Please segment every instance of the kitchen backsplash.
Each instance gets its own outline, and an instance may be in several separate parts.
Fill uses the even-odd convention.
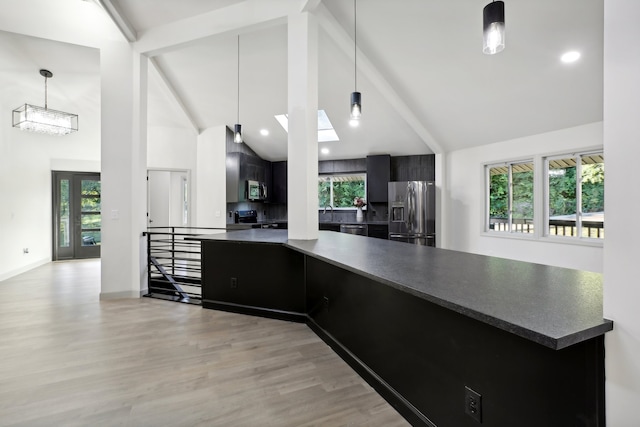
[[[258,222],[281,221],[287,221],[287,206],[282,204],[271,204],[259,202],[239,202],[237,203],[227,203],[227,223],[234,223],[233,212],[241,210],[256,210],[258,215]],[[325,210],[319,210],[319,222],[351,223],[356,222],[356,210],[334,210],[332,214],[330,209]],[[381,203],[370,203],[364,213],[364,219],[366,222],[381,221],[388,221],[388,209],[387,204]]]

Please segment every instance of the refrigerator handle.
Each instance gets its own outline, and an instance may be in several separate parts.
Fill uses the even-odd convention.
[[[413,225],[415,214],[415,199],[414,188],[409,180],[407,184],[406,200],[407,212],[405,223],[407,230],[410,234],[413,230],[412,224]]]

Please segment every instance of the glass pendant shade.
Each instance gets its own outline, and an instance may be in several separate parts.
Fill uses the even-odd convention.
[[[359,92],[353,92],[351,95],[351,120],[359,120],[361,117],[361,93]]]
[[[243,142],[241,130],[241,124],[235,124],[234,127],[234,143],[238,143],[239,144]]]
[[[13,127],[23,130],[52,135],[64,135],[69,134],[78,130],[78,115],[50,109],[48,108],[47,97],[47,79],[52,77],[53,73],[45,69],[41,69],[39,74],[45,78],[45,104],[44,108],[28,104],[24,104],[12,111],[12,121]]]
[[[64,135],[69,134],[78,130],[78,115],[63,112],[31,105],[25,104],[13,110],[13,127],[23,130],[52,135]]]
[[[485,6],[483,10],[483,53],[492,55],[501,52],[505,46],[505,24],[504,1],[495,1]]]

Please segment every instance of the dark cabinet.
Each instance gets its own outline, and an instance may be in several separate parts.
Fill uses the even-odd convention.
[[[390,181],[435,181],[435,157],[434,153],[429,155],[423,155],[405,156],[393,157],[391,163],[391,177]]]
[[[328,231],[332,231],[339,232],[340,230],[340,224],[334,223],[324,223],[320,222],[319,225],[319,230]]]
[[[283,204],[287,204],[287,161],[280,161],[278,162],[273,162],[271,166],[272,176],[272,183],[270,193],[270,200],[272,203]]]
[[[332,174],[353,173],[357,173],[362,172],[366,170],[366,161],[362,158],[357,159],[345,159],[341,160],[319,161],[318,168],[319,174]]]
[[[368,224],[368,237],[378,238],[383,239],[388,239],[388,224]]]
[[[228,203],[233,203],[247,200],[246,189],[246,180],[252,180],[266,183],[268,189],[271,185],[271,163],[256,156],[238,152],[227,153],[226,164],[226,194]],[[269,196],[269,189],[266,194]]]
[[[390,155],[375,155],[366,157],[367,183],[367,201],[370,203],[388,203],[388,182],[390,181],[391,161]]]

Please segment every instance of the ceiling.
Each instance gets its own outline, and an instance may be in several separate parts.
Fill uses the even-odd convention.
[[[287,136],[273,116],[287,112],[287,37],[286,12],[290,4],[306,4],[314,8],[320,28],[318,45],[319,107],[326,111],[341,141],[318,144],[330,148],[330,154],[319,158],[357,158],[372,154],[410,155],[456,150],[601,121],[603,97],[603,0],[505,0],[507,34],[505,51],[491,57],[482,53],[482,8],[488,1],[475,0],[359,0],[357,12],[357,87],[363,97],[363,118],[358,129],[348,126],[349,95],[354,89],[354,13],[352,0],[103,0],[136,35],[136,45],[153,57],[154,67],[150,80],[149,124],[153,126],[186,126],[200,130],[223,124],[233,128],[239,103],[245,141],[262,157],[269,160],[287,159]],[[59,14],[47,0],[21,0],[0,17],[0,29],[83,45],[92,37],[117,37],[104,25],[88,30],[70,10],[99,7],[79,0],[56,0],[69,10]],[[63,62],[64,73],[97,73],[82,62]],[[558,57],[567,50],[580,50],[581,60],[569,65],[561,63]],[[33,63],[39,52],[20,52],[24,60]],[[60,87],[64,93],[77,93],[77,89]],[[240,43],[238,100],[238,34]],[[262,128],[270,131],[266,137],[259,134]],[[179,103],[166,94],[174,92]],[[53,50],[66,48],[60,43]]]

